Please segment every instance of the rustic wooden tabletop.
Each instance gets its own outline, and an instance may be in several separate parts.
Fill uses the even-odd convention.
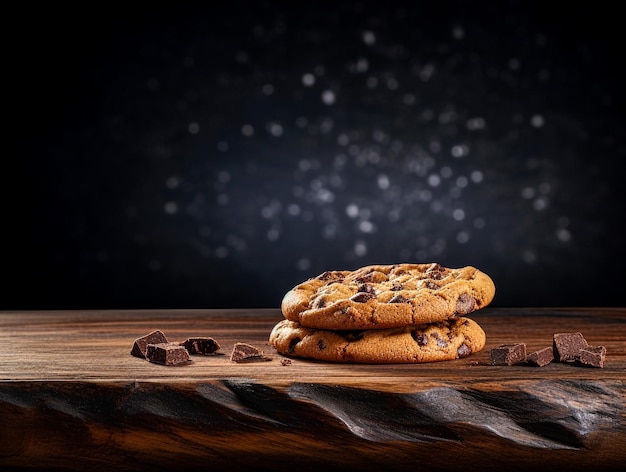
[[[464,359],[415,365],[339,364],[279,356],[268,343],[269,331],[283,317],[278,309],[230,310],[140,310],[0,312],[0,470],[146,470],[153,467],[168,471],[200,466],[228,470],[386,470],[546,470],[567,466],[569,470],[617,470],[626,460],[626,308],[487,308],[471,314],[488,335],[484,350]],[[527,365],[490,366],[488,350],[505,343],[525,342],[528,352],[552,345],[553,333],[581,332],[591,346],[604,345],[608,352],[603,369],[555,362],[541,368]],[[173,342],[196,336],[211,336],[222,345],[218,355],[192,356],[192,361],[176,366],[160,365],[129,355],[134,340],[158,328]],[[235,364],[229,355],[236,342],[246,342],[262,349],[268,361]]]

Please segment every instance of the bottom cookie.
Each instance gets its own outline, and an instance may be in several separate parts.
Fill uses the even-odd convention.
[[[482,328],[474,321],[468,318],[460,317],[445,321],[421,326],[373,330],[349,331],[336,331],[305,328],[295,321],[282,320],[275,326],[270,334],[269,343],[281,354],[289,356],[308,358],[332,362],[384,364],[389,363],[423,363],[450,360],[466,357],[483,349],[486,341],[486,336]]]

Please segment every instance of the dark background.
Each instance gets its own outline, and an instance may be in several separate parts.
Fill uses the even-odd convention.
[[[619,15],[604,2],[564,3],[524,1],[312,2],[236,2],[215,7],[188,3],[124,7],[107,4],[76,7],[51,6],[8,13],[4,44],[6,136],[3,172],[3,285],[0,309],[277,307],[288,288],[327,269],[352,269],[366,264],[437,261],[451,267],[474,265],[492,276],[498,288],[493,306],[623,306],[625,137],[623,54]]]

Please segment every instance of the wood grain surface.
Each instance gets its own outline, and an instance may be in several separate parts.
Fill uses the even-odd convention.
[[[288,365],[267,343],[270,330],[282,317],[278,309],[236,310],[163,310],[0,312],[0,470],[180,470],[190,468],[237,470],[421,470],[555,470],[618,470],[626,460],[626,308],[563,308],[505,309],[487,308],[472,315],[487,333],[486,349],[465,359],[417,365],[364,365],[334,364],[294,358]],[[604,345],[607,350],[606,367],[601,369],[554,363],[544,367],[488,365],[488,350],[504,343],[525,342],[529,352],[551,345],[554,332],[581,332],[591,345]],[[196,336],[211,336],[221,344],[221,356],[193,356],[191,362],[177,366],[156,365],[130,355],[133,340],[158,328],[173,342]],[[238,364],[229,360],[235,342],[247,342],[263,349],[270,361]]]

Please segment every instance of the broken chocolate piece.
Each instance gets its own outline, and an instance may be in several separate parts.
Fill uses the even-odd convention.
[[[222,347],[213,338],[209,337],[192,337],[180,343],[179,344],[185,348],[191,355],[197,354],[204,355],[213,354]]]
[[[581,349],[580,354],[579,360],[581,364],[588,366],[593,367],[603,368],[605,363],[606,353],[606,348],[603,346],[597,346],[593,347],[589,346],[589,347]]]
[[[263,358],[263,352],[257,348],[249,344],[241,342],[237,342],[239,343],[235,343],[232,351],[230,360],[236,362],[241,362],[253,360],[259,360]]]
[[[151,362],[166,365],[174,365],[183,363],[189,361],[189,353],[185,348],[177,343],[161,343],[157,344],[148,344],[146,351],[146,359]]]
[[[517,343],[515,344],[507,344],[499,346],[490,350],[489,357],[491,365],[512,365],[526,361],[526,343]]]
[[[580,332],[576,332],[572,333],[557,333],[553,335],[553,351],[556,362],[572,362],[579,359],[581,349],[588,348],[588,343]]]
[[[136,339],[133,344],[130,354],[136,357],[144,358],[145,360],[146,354],[146,348],[148,344],[152,344],[167,343],[168,341],[166,337],[163,332],[159,330],[156,330],[142,337]]]
[[[527,360],[530,365],[541,367],[546,365],[550,363],[554,360],[553,347],[547,347],[533,352],[528,355]]]

